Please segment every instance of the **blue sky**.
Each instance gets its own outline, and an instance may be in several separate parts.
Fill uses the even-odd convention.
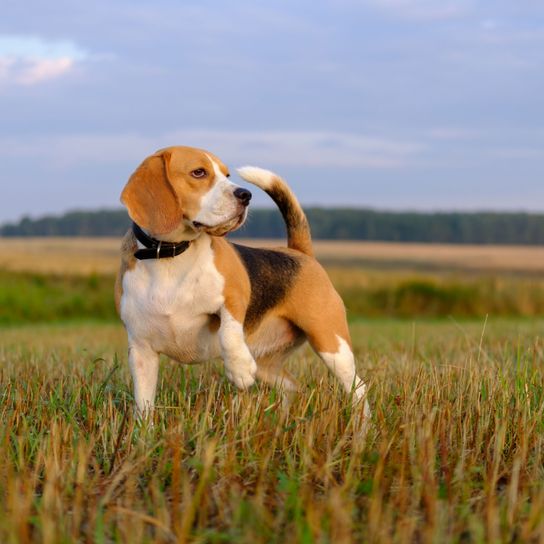
[[[0,176],[5,197],[0,200],[0,221],[78,208],[115,207],[126,179],[145,156],[162,147],[175,144],[202,146],[217,154],[231,167],[253,164],[277,171],[287,179],[305,205],[352,205],[394,209],[441,210],[507,209],[544,211],[544,3],[536,0],[379,0],[183,2],[166,1],[20,2],[9,0],[3,5],[0,26]],[[266,195],[257,195],[256,204],[269,204]]]

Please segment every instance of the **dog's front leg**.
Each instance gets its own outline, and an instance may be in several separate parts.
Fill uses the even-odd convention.
[[[220,313],[221,324],[218,333],[227,377],[240,389],[245,389],[254,384],[257,367],[256,363],[245,342],[243,327],[242,323],[235,319],[227,309],[223,307]]]
[[[128,355],[130,368],[133,380],[134,394],[138,415],[144,417],[150,414],[153,409],[158,375],[159,363],[159,354],[146,345],[129,344],[129,348]]]

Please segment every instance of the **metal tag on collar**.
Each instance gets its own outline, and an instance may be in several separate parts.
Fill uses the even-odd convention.
[[[160,252],[162,241],[159,241],[157,248],[156,257],[158,259],[160,259]]]

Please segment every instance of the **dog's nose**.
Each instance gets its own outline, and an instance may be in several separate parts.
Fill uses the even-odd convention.
[[[252,195],[250,191],[246,189],[242,188],[237,188],[234,192],[234,196],[245,206],[247,206],[252,197]]]

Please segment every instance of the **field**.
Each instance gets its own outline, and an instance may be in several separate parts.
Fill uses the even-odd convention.
[[[391,269],[437,271],[452,271],[478,273],[492,272],[515,273],[526,275],[544,274],[544,248],[536,246],[486,246],[423,244],[405,244],[370,242],[340,242],[314,241],[315,252],[319,259],[327,264],[364,266],[373,269]],[[113,274],[117,271],[120,240],[115,238],[0,238],[0,269],[15,271],[35,271],[44,273]],[[264,247],[285,246],[285,240],[236,240],[237,243]]]
[[[323,245],[317,252],[341,290],[359,301],[377,290],[392,294],[408,281],[437,287],[425,298],[404,298],[406,316],[399,320],[398,303],[372,319],[364,313],[381,302],[350,312],[352,337],[360,371],[368,383],[372,417],[367,436],[361,436],[359,414],[309,349],[302,349],[289,364],[304,387],[289,409],[283,408],[278,391],[259,385],[241,394],[226,381],[219,361],[189,368],[163,360],[154,423],[141,425],[134,419],[124,331],[106,307],[117,241],[47,241],[58,249],[40,254],[41,243],[1,240],[0,255],[12,254],[12,270],[7,270],[8,259],[0,265],[0,315],[7,316],[0,331],[0,393],[2,397],[0,435],[0,542],[305,542],[544,542],[544,345],[542,339],[544,310],[533,301],[542,295],[543,254],[537,249],[492,248],[483,257],[473,248],[421,248],[377,246]],[[470,316],[439,298],[453,289],[492,284]],[[26,314],[3,310],[7,303],[17,308],[32,305]],[[416,306],[424,300],[435,305],[432,313]]]
[[[339,242],[315,242],[316,255],[326,267],[345,302],[350,320],[367,317],[395,317],[410,318],[414,316],[472,318],[484,319],[486,315],[526,317],[544,315],[544,249],[537,247],[460,246]],[[118,264],[119,239],[54,238],[0,239],[0,325],[57,320],[92,319],[117,321],[111,293]],[[253,241],[249,244],[268,246],[284,245],[282,241]]]

